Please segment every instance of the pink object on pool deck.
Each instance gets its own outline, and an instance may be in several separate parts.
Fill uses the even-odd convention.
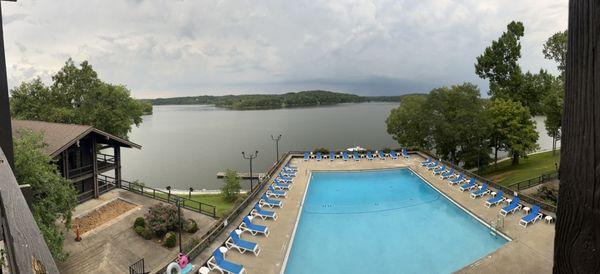
[[[189,263],[189,259],[183,254],[179,253],[178,256],[177,260],[176,260],[181,269],[184,269],[187,264]]]

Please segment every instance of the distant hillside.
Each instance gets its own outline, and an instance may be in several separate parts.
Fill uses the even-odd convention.
[[[261,109],[271,109],[297,107],[317,106],[324,105],[333,105],[343,103],[378,102],[400,102],[405,95],[395,96],[360,96],[352,94],[334,92],[319,90],[293,92],[282,94],[264,94],[242,95],[209,96],[207,95],[201,96],[162,98],[144,100],[154,105],[185,105],[206,104],[224,108],[240,110]]]

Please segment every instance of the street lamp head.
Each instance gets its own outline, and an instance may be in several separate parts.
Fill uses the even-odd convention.
[[[242,151],[242,155],[245,156],[245,152]]]
[[[171,190],[171,186],[167,186],[166,188],[167,190]]]
[[[259,151],[255,151],[255,156],[257,156],[258,152]]]

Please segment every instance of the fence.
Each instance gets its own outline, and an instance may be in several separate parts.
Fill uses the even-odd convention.
[[[215,206],[187,198],[182,196],[175,195],[168,192],[145,186],[139,183],[122,180],[118,184],[114,178],[106,175],[99,175],[99,179],[121,188],[140,195],[171,204],[177,205],[177,200],[179,200],[183,208],[216,218],[216,208]]]
[[[147,273],[145,271],[144,258],[141,259],[129,266],[129,273],[132,274],[143,274]]]
[[[508,187],[514,190],[518,191],[530,188],[539,185],[548,181],[554,179],[558,178],[558,172],[554,171],[549,173],[543,174],[540,176],[521,181],[508,185]]]
[[[200,242],[190,249],[186,254],[190,260],[190,261],[194,259],[206,248],[211,245],[214,241],[226,228],[230,220],[236,219],[241,213],[245,212],[246,209],[263,190],[277,170],[281,164],[287,162],[293,156],[291,152],[288,152],[283,155],[278,162],[273,165],[255,188],[255,189],[248,193],[248,196],[226,216],[223,217],[215,224],[201,237]],[[165,273],[167,266],[166,264],[165,266],[155,273]]]
[[[490,186],[507,194],[511,194],[517,192],[517,191],[505,186],[500,185],[488,179],[463,169],[451,163],[441,160],[440,159],[440,163],[450,166],[454,167],[457,172],[463,172],[466,176],[475,178],[480,181],[484,182],[488,182]],[[556,214],[556,206],[552,205],[540,200],[522,193],[518,193],[518,197],[523,201],[530,204],[537,204],[543,209],[551,212]],[[422,151],[417,149],[413,149],[412,152],[420,155],[426,158],[428,157],[437,158],[437,156],[429,152]]]

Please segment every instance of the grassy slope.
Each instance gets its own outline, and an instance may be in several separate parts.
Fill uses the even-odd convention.
[[[552,152],[548,152],[532,155],[527,158],[520,159],[519,165],[515,166],[511,166],[511,160],[508,160],[498,163],[496,170],[492,164],[485,172],[484,171],[481,175],[503,185],[509,185],[513,183],[542,175],[544,173],[550,172],[555,170],[555,163],[559,163],[560,159],[560,152],[557,150],[556,155],[552,155]]]
[[[215,206],[216,208],[217,216],[221,216],[228,211],[233,208],[233,206],[238,202],[227,202],[222,198],[221,194],[199,194],[197,195],[192,195],[192,200],[194,200]],[[244,194],[240,194],[240,199],[242,199],[246,196]],[[182,197],[188,198],[188,195],[178,195]],[[160,195],[166,197],[166,195],[161,194],[157,192],[157,196]],[[192,206],[196,206],[196,204]]]

